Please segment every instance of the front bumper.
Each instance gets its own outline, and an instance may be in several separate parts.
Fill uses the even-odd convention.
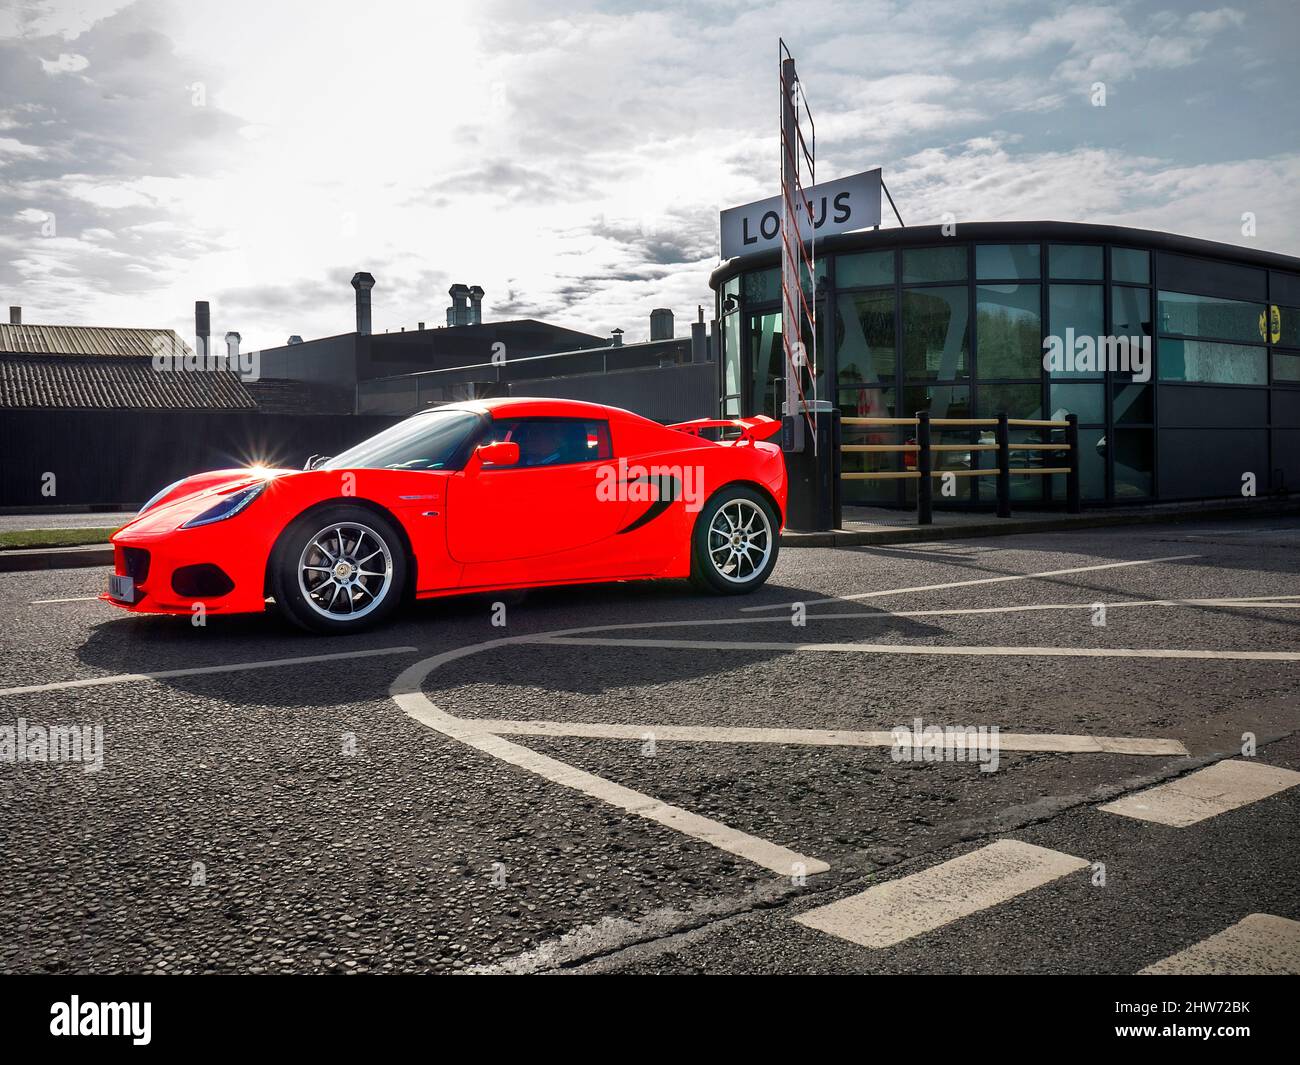
[[[131,532],[130,527],[113,536],[115,574],[132,577],[134,585],[133,601],[126,602],[105,591],[98,598],[118,608],[137,613],[191,614],[199,602],[206,613],[219,614],[262,612],[266,605],[265,579],[268,548],[237,543],[223,522],[211,526],[165,533]]]

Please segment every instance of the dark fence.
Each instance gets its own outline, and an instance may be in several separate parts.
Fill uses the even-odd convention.
[[[310,454],[335,454],[399,420],[388,416],[266,414],[254,412],[88,411],[9,411],[0,412],[0,506],[138,506],[165,485],[190,474],[252,463],[300,468]],[[53,474],[53,495],[41,491]]]

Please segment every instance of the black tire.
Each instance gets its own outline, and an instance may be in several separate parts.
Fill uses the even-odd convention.
[[[698,515],[692,532],[691,581],[701,590],[715,594],[733,595],[750,593],[763,585],[776,565],[779,549],[779,519],[775,507],[760,492],[741,484],[732,484],[723,487],[712,496]],[[713,529],[722,513],[722,526],[732,526],[729,538]],[[763,553],[763,545],[755,534],[761,530],[770,549]]]
[[[384,621],[402,601],[408,573],[408,561],[403,540],[391,521],[369,509],[340,503],[312,511],[296,519],[280,537],[271,561],[271,589],[280,610],[294,623],[316,633],[337,634],[356,632]],[[340,562],[347,563],[348,571],[332,569]]]

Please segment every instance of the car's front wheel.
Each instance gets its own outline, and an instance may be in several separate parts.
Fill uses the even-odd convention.
[[[309,630],[330,634],[356,631],[379,622],[399,606],[406,578],[407,564],[403,541],[389,520],[364,508],[344,505],[318,510],[298,518],[282,536],[273,562],[272,589],[276,602],[291,620]]]
[[[697,587],[720,594],[743,594],[754,590],[765,582],[775,566],[779,549],[779,519],[773,505],[758,492],[744,485],[727,485],[713,495],[699,514],[692,535],[692,578]]]

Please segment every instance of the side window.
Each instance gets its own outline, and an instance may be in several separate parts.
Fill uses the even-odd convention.
[[[608,421],[567,418],[517,418],[493,420],[492,440],[516,442],[520,448],[520,460],[516,468],[576,464],[611,459],[612,447]]]

